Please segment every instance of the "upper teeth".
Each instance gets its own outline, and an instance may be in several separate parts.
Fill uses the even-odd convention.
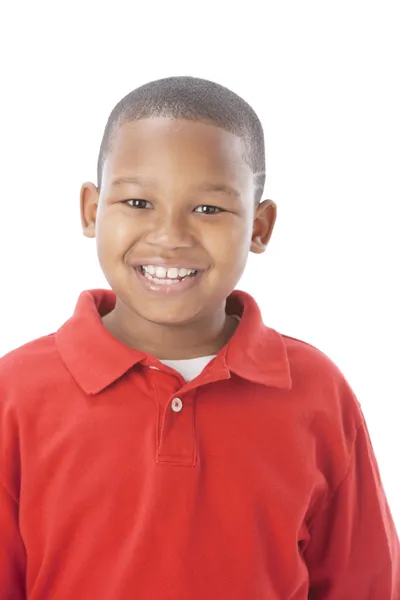
[[[178,276],[182,278],[196,272],[194,269],[178,268],[165,268],[161,266],[143,265],[142,267],[145,272],[158,278],[159,279],[163,278],[176,279]]]

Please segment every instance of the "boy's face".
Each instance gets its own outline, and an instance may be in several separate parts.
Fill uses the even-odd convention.
[[[164,118],[151,118],[123,124],[113,137],[111,150],[105,161],[100,193],[93,184],[83,184],[81,192],[81,213],[85,236],[96,237],[99,261],[107,281],[126,310],[154,323],[179,325],[192,322],[221,308],[241,277],[250,251],[261,253],[269,240],[276,218],[276,205],[270,200],[255,208],[253,174],[243,158],[243,145],[239,138],[211,124]]]

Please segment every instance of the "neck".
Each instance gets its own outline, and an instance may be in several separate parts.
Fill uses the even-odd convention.
[[[161,360],[175,360],[195,358],[217,354],[226,344],[236,329],[238,322],[234,317],[225,314],[225,305],[212,315],[201,317],[197,320],[184,325],[166,325],[150,322],[134,313],[127,314],[126,309],[117,300],[115,309],[102,318],[103,324],[109,332],[123,343],[137,350],[145,352],[154,356]]]

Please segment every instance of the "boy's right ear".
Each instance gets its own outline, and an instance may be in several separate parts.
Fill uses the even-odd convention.
[[[80,195],[80,204],[81,222],[84,236],[91,238],[95,238],[95,230],[97,209],[99,200],[99,190],[93,183],[87,182],[82,185]]]

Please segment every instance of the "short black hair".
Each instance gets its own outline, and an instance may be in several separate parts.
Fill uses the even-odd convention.
[[[124,123],[152,117],[166,117],[211,123],[240,137],[244,142],[245,151],[244,158],[255,175],[256,195],[256,203],[261,200],[265,184],[265,151],[263,127],[255,111],[245,100],[229,89],[215,82],[189,76],[176,76],[149,82],[135,89],[119,101],[110,114],[104,132],[100,148],[97,167],[97,188],[101,187],[103,165],[107,154],[110,150],[113,136],[119,127]]]

